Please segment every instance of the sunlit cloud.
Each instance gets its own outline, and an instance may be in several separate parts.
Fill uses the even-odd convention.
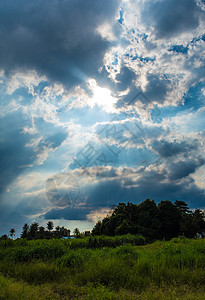
[[[106,112],[110,113],[114,113],[116,112],[115,105],[117,101],[118,100],[111,95],[111,91],[109,89],[98,86],[94,78],[89,80],[89,85],[93,94],[92,98],[89,101],[90,106],[93,107],[95,104],[103,108]]]

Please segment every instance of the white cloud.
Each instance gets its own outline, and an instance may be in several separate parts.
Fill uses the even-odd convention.
[[[88,220],[92,220],[95,224],[99,221],[106,217],[110,212],[112,210],[109,208],[102,208],[100,209],[95,211],[91,211],[87,216]]]
[[[115,41],[116,39],[116,38],[112,30],[112,27],[110,23],[106,22],[107,23],[103,23],[96,28],[97,33],[99,33],[103,39],[105,39],[109,41]]]
[[[204,131],[204,123],[203,121],[205,117],[205,108],[201,108],[194,112],[191,111],[193,110],[188,110],[184,112],[176,114],[177,115],[170,118],[169,119],[170,124],[174,129],[174,127],[177,128],[179,134],[187,134],[196,132],[200,132]]]
[[[1,106],[0,115],[1,117],[5,117],[7,115],[21,110],[21,108],[22,108],[20,103],[15,99],[11,99],[11,100],[7,105],[3,104]]]
[[[100,87],[97,83],[95,79],[90,79],[89,82],[89,84],[93,94],[93,97],[90,98],[88,104],[90,107],[94,107],[95,103],[96,104],[100,107],[102,107],[105,111],[109,113],[113,113],[117,112],[115,105],[118,99],[114,98],[111,94],[111,92],[109,89]]]
[[[121,27],[121,34],[117,42],[117,46],[108,50],[105,55],[104,62],[107,71],[112,79],[117,83],[116,79],[116,75],[120,73],[121,66],[125,65],[136,74],[135,86],[142,90],[152,98],[153,103],[157,103],[161,106],[177,105],[183,103],[184,96],[188,91],[190,87],[196,84],[199,80],[203,80],[203,72],[198,69],[204,65],[204,41],[200,40],[203,34],[204,22],[200,11],[192,0],[186,5],[185,1],[181,0],[177,3],[169,1],[167,5],[162,1],[148,1],[126,1],[123,6],[123,23]],[[179,27],[172,36],[164,35],[162,39],[156,38],[157,30],[165,30],[163,27],[163,22],[174,22],[179,22]],[[176,8],[177,6],[185,8],[183,15],[184,22],[193,26],[194,30],[187,30],[187,26],[183,25],[180,20],[180,15]],[[182,45],[188,49],[187,53],[171,51],[174,45]],[[148,77],[153,76],[158,79],[159,86],[156,88],[156,80],[152,82]],[[163,12],[164,19],[162,23],[157,23],[160,18],[160,14],[155,12]],[[171,25],[167,27],[167,33],[172,32]],[[154,18],[156,23],[150,24],[150,18]],[[191,15],[191,8],[194,14],[193,19],[189,20]],[[173,7],[173,15],[169,12]],[[170,17],[166,19],[166,15]]]
[[[14,93],[14,91],[22,87],[28,89],[28,93],[29,93],[34,96],[36,95],[34,91],[34,87],[38,86],[40,82],[45,81],[47,80],[45,76],[39,76],[36,71],[32,70],[34,71],[22,72],[15,72],[9,79],[7,83],[7,93],[10,95]]]
[[[193,173],[192,177],[194,180],[196,185],[200,188],[205,190],[205,166],[201,166],[203,167],[198,168],[194,174]]]

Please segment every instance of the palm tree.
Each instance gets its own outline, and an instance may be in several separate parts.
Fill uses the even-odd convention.
[[[38,223],[35,223],[31,224],[28,235],[28,237],[32,239],[33,238],[37,237],[37,236],[39,225]]]
[[[57,232],[59,232],[61,228],[59,227],[61,226],[58,226],[55,228]]]
[[[42,226],[40,226],[39,229],[40,236],[42,239],[45,235],[45,228]]]
[[[56,229],[55,235],[56,237],[60,237],[61,228],[62,227],[58,226],[54,229]]]
[[[49,221],[47,224],[47,228],[49,231],[50,232],[54,227],[54,225],[52,221]]]
[[[79,237],[80,237],[80,232],[78,228],[75,228],[73,232],[73,233],[76,238]]]
[[[27,238],[28,237],[29,227],[29,226],[26,222],[23,227],[23,229],[21,234],[21,238]]]
[[[15,229],[12,228],[10,231],[10,235],[12,238],[13,240],[13,236],[15,235]]]
[[[61,230],[61,235],[62,237],[66,237],[70,236],[70,230],[66,228],[62,227]]]

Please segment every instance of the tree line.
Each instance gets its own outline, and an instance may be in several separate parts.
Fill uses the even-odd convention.
[[[183,234],[185,237],[192,238],[196,236],[196,235],[205,231],[205,217],[203,211],[199,209],[195,209],[194,211],[190,210],[187,204],[183,201],[175,201],[174,205],[170,200],[162,201],[157,205],[154,200],[148,199],[139,204],[125,203],[119,203],[118,206],[113,209],[111,213],[102,220],[97,222],[92,231],[92,235],[106,235],[111,236],[127,234],[140,234],[150,241],[160,239],[168,240]]]
[[[48,221],[46,228],[42,226],[38,226],[40,225],[36,222],[30,225],[26,223],[23,225],[22,232],[20,236],[21,238],[25,238],[29,240],[34,239],[42,239],[59,238],[70,237],[72,236],[77,238],[85,236],[90,235],[90,231],[86,231],[82,234],[79,229],[75,228],[73,231],[73,235],[71,235],[71,231],[63,226],[61,227],[59,226],[55,227],[55,231],[54,229],[54,225],[52,221]],[[15,230],[13,227],[10,231],[10,232],[9,236],[5,234],[0,237],[0,239],[5,240],[9,239],[9,237],[10,236],[12,240],[15,235]]]
[[[103,235],[110,236],[114,236],[128,234],[135,234],[142,235],[148,241],[152,241],[160,239],[168,240],[174,237],[182,235],[188,238],[192,238],[199,234],[205,234],[205,216],[203,211],[199,209],[190,210],[186,202],[177,200],[173,204],[170,200],[162,201],[157,205],[154,200],[147,199],[140,204],[124,203],[120,203],[115,207],[111,211],[103,220],[96,223],[91,233],[94,236],[99,236]],[[57,238],[70,237],[71,231],[63,226],[62,227],[58,226],[54,230],[54,225],[52,221],[48,221],[46,228],[37,223],[29,224],[24,224],[22,229],[21,238],[34,239],[42,239]],[[75,228],[72,236],[79,237],[90,235],[90,232],[80,233],[79,229]],[[12,239],[15,234],[15,229],[10,229],[10,235]],[[3,235],[0,239],[7,239],[8,235]]]
[[[39,239],[48,238],[56,238],[69,237],[70,235],[70,230],[64,227],[57,226],[54,231],[54,225],[52,221],[49,221],[47,224],[46,228],[42,226],[38,226],[40,225],[38,223],[34,223],[29,226],[27,223],[23,225],[22,233],[21,234],[21,238],[34,239],[41,238]]]

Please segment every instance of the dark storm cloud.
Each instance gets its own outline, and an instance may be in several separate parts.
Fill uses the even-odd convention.
[[[146,96],[148,101],[145,100],[145,101],[141,103],[144,103],[147,107],[151,101],[155,101],[159,103],[163,103],[167,95],[167,93],[171,90],[170,87],[170,81],[163,75],[156,74],[152,74],[148,72],[146,76],[147,78],[147,83],[145,87],[144,95]],[[140,97],[136,96],[138,95],[142,92],[141,88],[135,86],[135,80],[137,80],[137,76],[136,75],[133,71],[128,68],[124,66],[121,73],[116,76],[116,80],[118,80],[118,82],[116,86],[119,92],[128,89],[129,87],[129,92],[127,95],[123,96],[123,98],[118,101],[117,106],[120,107],[126,104],[130,104],[132,105],[138,101],[140,101]]]
[[[187,154],[191,151],[195,149],[195,150],[197,149],[197,145],[191,144],[193,145],[188,144],[185,142],[169,142],[164,140],[158,141],[159,140],[154,140],[152,143],[152,149],[158,153],[161,157],[166,158],[182,153],[187,153]]]
[[[0,193],[2,193],[13,180],[22,172],[26,165],[32,164],[35,159],[33,149],[29,148],[25,148],[25,146],[30,140],[29,135],[22,134],[23,119],[20,123],[16,121],[19,120],[19,114],[14,114],[14,113],[9,116],[1,119],[1,128],[0,133],[1,131],[0,156],[1,167],[0,182]]]
[[[45,219],[55,219],[78,220],[85,220],[87,219],[87,215],[92,211],[102,207],[108,207],[121,201],[124,193],[122,188],[121,187],[120,181],[110,182],[111,181],[106,181],[106,182],[98,184],[94,186],[93,185],[86,203],[86,209],[85,207],[81,207],[77,208],[67,207],[63,209],[54,209],[49,212],[45,214]],[[123,200],[126,201],[126,199]]]
[[[170,90],[169,87],[170,82],[164,77],[166,76],[159,76],[155,74],[149,74],[148,72],[147,76],[147,80],[148,82],[145,89],[145,93],[147,97],[151,100],[157,101],[159,103],[163,103],[169,90]]]
[[[127,105],[132,105],[137,101],[140,99],[135,98],[141,91],[141,89],[137,88],[136,89],[135,82],[137,77],[135,73],[130,69],[126,66],[124,64],[121,68],[120,72],[116,77],[117,82],[115,86],[116,91],[121,92],[119,91],[123,91],[129,89],[129,92],[125,95],[124,96],[119,98],[118,102],[116,103],[116,107],[119,108],[124,107]]]
[[[29,134],[24,134],[23,129],[27,122],[24,117],[22,113],[18,112],[14,112],[5,117],[1,119],[0,134],[1,143],[0,144],[0,164],[1,168],[0,181],[0,194],[4,192],[9,185],[27,168],[32,165],[35,161],[38,155],[42,153],[46,148],[48,152],[51,149],[57,149],[67,137],[67,133],[58,130],[51,124],[49,124],[49,131],[54,130],[57,132],[52,135],[41,140],[37,147],[28,147],[32,139],[38,135],[32,136]]]
[[[192,173],[205,162],[199,159],[195,161],[180,162],[176,164],[170,164],[170,168],[167,172],[166,169],[159,171],[152,169],[141,169],[136,172],[136,176],[140,171],[142,176],[139,179],[135,180],[133,175],[134,169],[124,168],[121,173],[113,172],[113,168],[109,169],[112,175],[108,176],[108,172],[100,172],[100,181],[92,186],[89,190],[89,194],[86,187],[84,191],[82,186],[81,192],[88,195],[86,204],[86,207],[78,208],[72,208],[68,207],[64,209],[58,210],[55,209],[46,214],[46,219],[56,219],[63,218],[69,220],[75,219],[76,220],[86,220],[89,213],[93,211],[96,211],[104,207],[110,207],[121,202],[126,202],[139,203],[148,198],[153,199],[157,202],[167,199],[173,201],[179,200],[186,201],[191,208],[200,207],[204,205],[204,191],[196,186],[193,178],[187,176]],[[128,176],[132,173],[132,177]],[[103,178],[104,174],[107,178]]]
[[[31,220],[31,216],[38,215],[43,212],[44,209],[48,207],[49,202],[45,198],[43,194],[36,196],[23,198],[20,202],[19,200],[19,196],[17,200],[15,195],[11,193],[7,193],[3,195],[3,200],[0,204],[0,219],[1,223],[0,228],[0,235],[5,233],[8,234],[11,228],[15,228],[16,232],[16,237],[18,237],[22,231],[23,224],[27,223],[31,223],[38,220]],[[14,202],[14,199],[18,201]]]
[[[58,219],[75,220],[86,220],[86,217],[90,211],[88,208],[75,208],[67,207],[63,209],[54,209],[49,212],[45,214],[45,218],[46,220],[51,219]]]
[[[8,219],[17,224],[23,225],[22,222],[29,222],[29,216],[33,215],[38,214],[44,210],[42,209],[48,206],[48,204],[47,200],[43,198],[43,195],[31,197],[29,198],[25,198],[18,203],[16,204],[13,203],[11,198],[14,196],[7,194],[5,199],[7,200],[6,203],[0,203],[0,220],[5,223]],[[12,204],[11,206],[10,202],[11,200]],[[21,221],[24,220],[26,221]]]
[[[147,198],[150,198],[155,200],[158,202],[162,200],[169,200],[173,201],[180,200],[185,201],[189,203],[190,207],[201,207],[204,203],[204,191],[196,186],[193,179],[191,177],[187,177],[186,180],[182,180],[180,183],[174,180],[177,178],[173,178],[173,180],[167,181],[163,180],[165,179],[166,172],[164,171],[160,174],[153,170],[149,171],[147,175],[141,177],[137,182],[139,186],[136,190],[137,194],[141,201]]]
[[[122,200],[124,196],[123,190],[121,186],[121,182],[120,181],[116,179],[117,180],[111,181],[101,182],[98,184],[93,188],[91,193],[88,198],[87,202],[88,206],[93,207],[91,208],[96,209],[100,207],[108,207],[119,202],[122,202]]]
[[[180,200],[185,201],[189,204],[190,208],[200,207],[204,205],[204,191],[195,185],[193,179],[189,178],[186,182],[179,183],[169,182],[162,182],[165,178],[165,174],[159,174],[154,171],[150,171],[143,177],[137,181],[137,186],[122,186],[120,178],[113,181],[99,182],[96,186],[92,188],[91,192],[87,200],[86,208],[73,208],[67,207],[67,208],[58,210],[54,209],[45,215],[45,219],[60,219],[62,218],[68,220],[87,220],[87,216],[93,211],[96,211],[102,208],[111,207],[118,204],[120,202],[124,202],[139,203],[148,198],[153,199],[157,202],[168,199],[172,201]]]
[[[196,29],[198,27],[200,18],[203,12],[197,4],[195,0],[168,0],[164,1],[160,0],[161,1],[149,1],[142,12],[142,21],[151,26],[154,27],[154,32],[157,38],[168,38],[192,30]]]
[[[118,81],[117,85],[119,90],[121,91],[125,90],[129,87],[132,86],[133,82],[136,78],[136,74],[130,69],[124,65],[121,68],[120,72],[121,73],[117,74],[116,79]]]
[[[165,170],[159,172],[155,170],[145,170],[137,181],[133,181],[133,179],[129,179],[125,180],[125,185],[122,184],[120,176],[111,182],[99,182],[95,189],[92,190],[92,194],[88,198],[88,206],[90,205],[94,207],[107,207],[113,204],[116,204],[120,202],[128,202],[138,203],[148,198],[155,199],[153,200],[159,201],[167,199],[172,200],[170,201],[181,200],[187,201],[194,207],[204,205],[204,191],[196,186],[193,179],[187,176],[185,181],[177,182],[176,178],[169,181],[165,180],[167,177],[167,171]],[[187,169],[187,173],[183,173],[185,178],[191,170],[191,165],[189,171]],[[195,169],[200,166],[200,162],[195,163]],[[127,170],[128,174],[129,174],[128,168]]]
[[[1,38],[0,50],[1,54],[0,61],[1,68],[8,72],[15,70],[35,69],[40,74],[46,75],[49,79],[61,82],[69,87],[84,80],[86,76],[91,77],[95,75],[102,64],[103,57],[106,50],[110,43],[102,39],[96,31],[96,27],[114,16],[119,5],[119,1],[107,0],[102,1],[64,0],[60,1],[54,0],[46,0],[42,1],[38,0],[32,2],[24,0],[15,1],[9,0],[3,0],[0,4],[0,40]]]
[[[172,163],[170,166],[170,172],[169,176],[170,180],[177,180],[188,176],[196,171],[196,169],[204,165],[205,161],[204,159],[198,158],[200,159],[192,160],[180,161],[176,163]]]

